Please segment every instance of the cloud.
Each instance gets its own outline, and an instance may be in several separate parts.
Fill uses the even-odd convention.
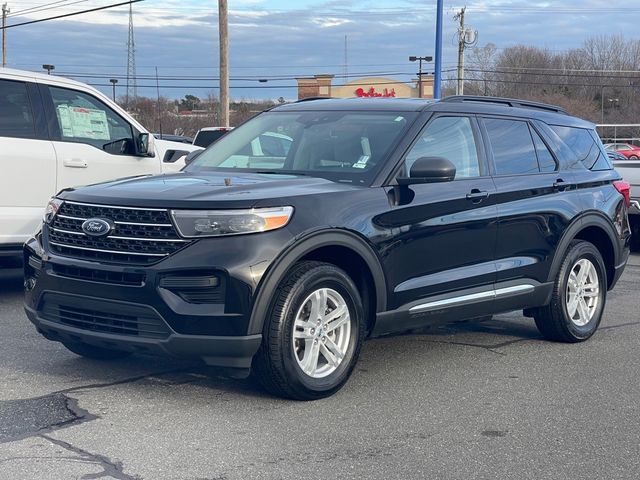
[[[236,98],[294,97],[296,92],[294,79],[277,80],[273,77],[289,77],[327,73],[338,75],[335,84],[343,81],[345,34],[348,40],[348,72],[352,75],[389,75],[406,81],[417,74],[417,65],[407,61],[409,55],[433,55],[434,49],[435,11],[432,4],[420,0],[385,3],[380,0],[297,1],[294,8],[285,0],[234,0],[230,15],[231,75],[246,80],[232,80],[232,96]],[[517,44],[528,44],[559,50],[577,47],[589,36],[611,33],[611,27],[637,38],[634,15],[620,15],[625,6],[621,0],[593,0],[531,3],[523,0],[504,2],[486,0],[468,3],[467,24],[478,30],[480,45],[491,42],[502,48]],[[100,75],[106,78],[77,78],[92,83],[108,83],[108,76],[123,76],[126,72],[128,7],[111,10],[7,30],[9,65],[17,68],[38,69],[44,63],[53,63],[59,73]],[[214,1],[146,1],[134,5],[138,74],[152,75],[157,65],[160,75],[212,77],[217,75],[218,53],[217,8]],[[218,82],[210,78],[176,82],[161,80],[161,94],[172,97],[181,97],[187,93],[202,95],[217,88]],[[452,18],[454,9],[447,8],[444,20],[444,69],[453,69],[457,60],[455,40],[456,25]],[[141,95],[155,95],[155,81],[141,80]],[[29,17],[12,17],[11,22],[33,19],[36,15]],[[258,83],[257,79],[269,77],[269,83]],[[536,14],[535,9],[549,11]],[[109,85],[102,89],[109,92]]]

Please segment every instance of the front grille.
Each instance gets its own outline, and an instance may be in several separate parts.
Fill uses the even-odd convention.
[[[145,278],[144,274],[126,272],[97,270],[57,264],[51,264],[53,273],[59,276],[76,279],[93,281],[103,283],[130,286],[142,286]]]
[[[114,263],[139,264],[148,264],[156,262],[173,253],[189,242],[180,238],[172,224],[167,210],[108,206],[68,202],[64,201],[49,229],[49,243],[53,251],[64,256]],[[99,218],[111,220],[115,224],[115,228],[108,236],[99,238],[87,236],[82,230],[82,223],[89,218]]]
[[[153,310],[143,306],[127,305],[107,301],[83,299],[79,301],[73,297],[55,294],[45,294],[40,305],[39,311],[42,318],[52,322],[90,331],[147,338],[167,338],[170,334],[170,330],[166,324]]]

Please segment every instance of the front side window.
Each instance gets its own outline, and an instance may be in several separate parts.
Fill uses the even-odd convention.
[[[480,176],[480,170],[477,150],[471,122],[469,117],[455,117],[438,117],[429,123],[409,152],[406,157],[404,167],[406,171],[403,175],[410,173],[411,166],[419,157],[444,157],[456,166],[456,172],[455,179]]]
[[[88,144],[112,154],[126,155],[135,154],[135,147],[131,125],[102,102],[94,97],[79,91],[54,87],[49,87],[59,128],[61,140]]]
[[[35,131],[32,113],[25,83],[21,82],[5,80],[0,80],[0,136],[8,137],[29,138],[35,138]]]
[[[417,115],[413,112],[320,111],[275,111],[261,114],[225,135],[202,154],[185,169],[189,171],[245,171],[269,174],[301,174],[326,178],[331,180],[366,185],[373,180],[397,142]]]
[[[537,156],[528,124],[524,121],[488,118],[484,118],[484,122],[491,146],[497,175],[509,175],[535,173],[539,172]]]

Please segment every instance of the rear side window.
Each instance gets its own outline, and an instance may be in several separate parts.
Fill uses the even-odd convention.
[[[496,171],[497,175],[505,175],[539,173],[538,161],[535,148],[528,124],[523,121],[487,118],[483,119],[489,138],[493,153]]]
[[[225,130],[212,130],[210,131],[200,131],[196,136],[193,143],[194,145],[205,148],[216,141],[228,132]]]
[[[35,138],[35,131],[32,113],[25,83],[5,80],[0,80],[0,136],[8,137],[29,138]]]
[[[588,129],[554,125],[548,125],[568,147],[573,153],[578,161],[582,162],[586,168],[591,169],[599,163],[599,157],[604,155],[599,147],[591,135]]]

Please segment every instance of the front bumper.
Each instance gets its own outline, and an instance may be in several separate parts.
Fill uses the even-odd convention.
[[[224,367],[249,368],[253,356],[260,346],[261,336],[259,332],[250,332],[248,328],[256,288],[261,276],[278,248],[287,242],[284,233],[269,232],[260,236],[223,243],[215,240],[200,240],[154,265],[136,266],[107,264],[51,254],[36,237],[29,240],[24,249],[25,281],[25,310],[29,319],[47,339],[64,342],[81,342],[101,347],[133,352],[203,359],[207,364]],[[162,280],[168,276],[211,274],[218,278],[221,292],[206,304],[189,301],[162,286]]]

